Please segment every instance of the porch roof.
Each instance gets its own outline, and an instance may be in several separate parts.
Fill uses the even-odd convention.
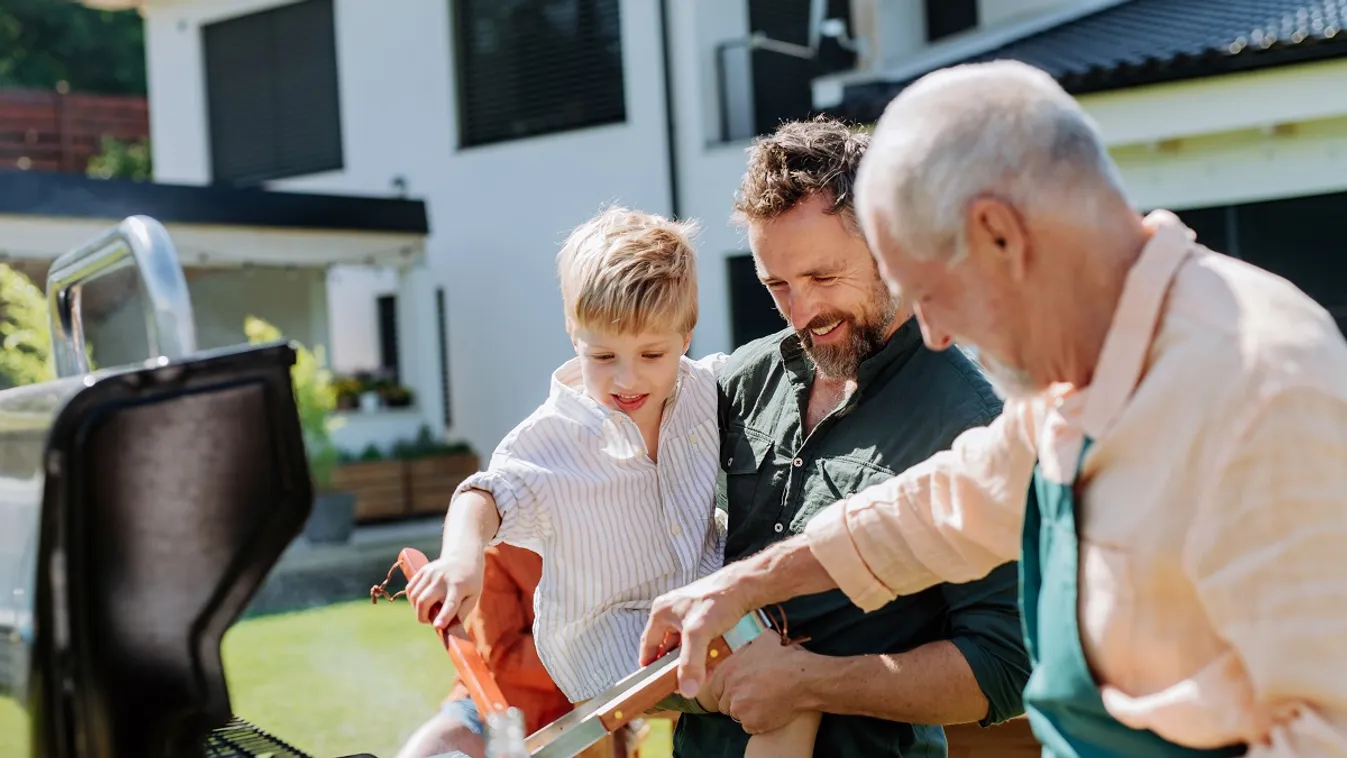
[[[429,229],[425,204],[422,200],[273,191],[258,189],[93,179],[78,175],[31,172],[0,172],[0,259],[49,260],[84,243],[126,216],[141,214],[155,218],[169,230],[184,265],[235,265],[244,263],[322,267],[341,265],[408,265],[422,252]]]

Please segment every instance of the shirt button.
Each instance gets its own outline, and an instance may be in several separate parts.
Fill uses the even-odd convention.
[[[694,434],[690,436],[690,441],[693,446],[695,446],[698,444],[698,440],[697,436]]]
[[[803,459],[798,457],[793,460],[793,466],[798,467],[803,466]]]
[[[682,532],[681,526],[677,523],[673,523],[670,527],[670,534],[676,538],[680,536]]]
[[[784,528],[782,523],[776,523],[774,526],[774,530],[777,534],[782,533]]]

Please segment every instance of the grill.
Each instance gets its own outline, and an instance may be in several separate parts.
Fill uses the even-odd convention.
[[[309,755],[290,745],[241,718],[234,717],[226,725],[211,732],[206,740],[203,758],[312,758]]]
[[[202,758],[312,758],[310,755],[287,743],[244,719],[235,716],[226,725],[211,732],[206,739]],[[364,753],[344,757],[347,758],[376,758],[370,754]]]

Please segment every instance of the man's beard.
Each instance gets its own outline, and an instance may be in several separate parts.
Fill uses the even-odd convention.
[[[874,304],[879,307],[870,308],[858,314],[845,314],[839,311],[826,312],[817,316],[802,330],[797,330],[802,345],[820,374],[835,379],[854,379],[862,362],[882,349],[887,341],[890,329],[899,309],[899,301],[881,284],[876,292]],[[811,329],[823,327],[840,320],[839,328],[847,327],[847,339],[837,344],[814,345]]]

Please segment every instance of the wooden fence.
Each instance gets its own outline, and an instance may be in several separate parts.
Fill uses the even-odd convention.
[[[83,173],[90,159],[101,152],[101,141],[104,136],[128,142],[135,142],[149,137],[148,103],[144,96],[108,95],[20,89],[0,89],[0,170],[24,170]]]

